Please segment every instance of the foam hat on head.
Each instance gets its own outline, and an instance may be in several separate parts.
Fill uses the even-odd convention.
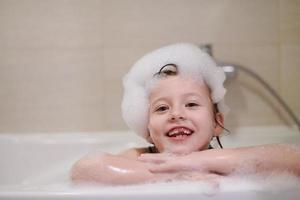
[[[122,114],[125,121],[128,126],[139,135],[151,142],[147,128],[148,122],[149,97],[148,96],[149,92],[147,91],[149,83],[153,80],[155,74],[157,74],[163,66],[170,64],[176,65],[178,69],[178,74],[188,74],[203,80],[210,89],[212,101],[217,104],[219,112],[226,113],[227,109],[224,102],[224,97],[226,90],[223,85],[225,78],[225,74],[221,67],[218,67],[211,57],[197,46],[189,43],[179,43],[160,48],[147,54],[141,58],[135,63],[127,74],[123,77],[124,94],[122,104]]]

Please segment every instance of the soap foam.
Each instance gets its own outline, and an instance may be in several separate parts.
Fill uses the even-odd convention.
[[[128,126],[141,136],[148,139],[147,127],[148,119],[148,109],[149,105],[148,98],[149,91],[146,89],[153,88],[148,85],[153,85],[154,75],[159,72],[162,67],[168,64],[175,64],[178,69],[178,74],[192,77],[196,79],[203,80],[211,90],[211,95],[212,101],[218,105],[218,110],[226,115],[227,109],[224,102],[224,97],[226,90],[223,85],[225,79],[225,75],[222,68],[218,67],[211,57],[195,45],[186,43],[180,43],[161,48],[147,54],[137,61],[130,70],[124,77],[123,81],[124,91],[124,95],[122,103],[122,114],[124,119]]]

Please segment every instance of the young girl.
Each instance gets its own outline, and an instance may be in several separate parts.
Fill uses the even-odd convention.
[[[191,44],[177,44],[164,47],[148,54],[138,60],[124,79],[124,96],[122,104],[123,117],[130,128],[154,145],[148,147],[136,149],[130,149],[118,155],[105,154],[97,155],[87,155],[74,164],[71,174],[73,182],[84,182],[108,184],[130,184],[171,180],[169,179],[213,180],[241,171],[248,173],[286,172],[287,171],[300,176],[300,152],[298,148],[280,144],[276,144],[244,148],[222,149],[219,136],[224,128],[224,115],[226,108],[224,101],[225,90],[223,84],[225,77],[224,73],[207,54],[201,51],[198,47]],[[221,148],[213,149],[209,143],[215,137]]]

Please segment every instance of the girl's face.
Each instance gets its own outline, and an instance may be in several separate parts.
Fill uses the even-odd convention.
[[[152,140],[159,152],[166,152],[180,154],[187,154],[196,151],[207,149],[210,141],[213,136],[217,136],[221,133],[222,128],[216,124],[213,109],[213,105],[210,97],[210,93],[208,88],[205,84],[195,80],[178,76],[169,76],[158,81],[150,93],[150,99],[149,118],[148,129]],[[219,112],[216,116],[216,120],[223,126],[223,115]]]

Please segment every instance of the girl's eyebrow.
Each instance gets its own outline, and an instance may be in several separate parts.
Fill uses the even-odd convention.
[[[159,98],[158,98],[153,101],[152,101],[151,105],[154,105],[158,103],[156,102],[165,101],[166,101],[166,97],[161,97]]]

